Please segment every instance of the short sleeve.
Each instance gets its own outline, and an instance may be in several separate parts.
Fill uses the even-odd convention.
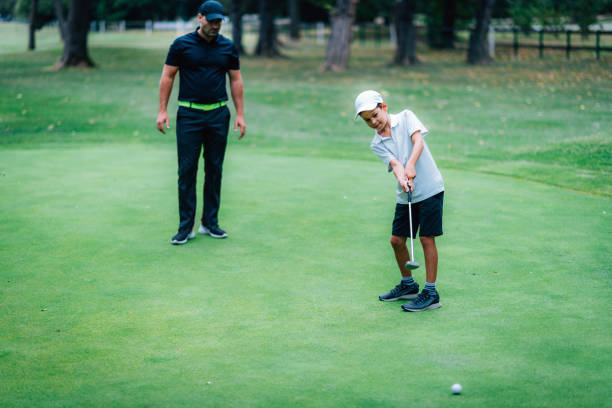
[[[166,65],[175,66],[180,66],[182,48],[179,39],[176,39],[170,47],[165,63]]]
[[[236,45],[232,43],[231,50],[231,54],[229,59],[228,70],[239,70],[240,68],[239,55]]]
[[[406,127],[408,135],[409,137],[415,132],[419,130],[424,137],[428,132],[428,130],[416,116],[413,112],[409,110],[404,111]]]

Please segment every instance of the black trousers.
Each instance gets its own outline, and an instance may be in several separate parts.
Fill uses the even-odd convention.
[[[230,114],[227,105],[214,110],[204,111],[183,107],[179,107],[177,115],[177,124],[178,184],[179,214],[180,218],[179,231],[183,232],[192,230],[195,222],[196,200],[196,185],[199,157],[203,147],[204,168],[205,174],[204,183],[202,224],[206,226],[218,226],[218,213],[220,205],[220,198],[222,174],[222,169],[227,142]]]

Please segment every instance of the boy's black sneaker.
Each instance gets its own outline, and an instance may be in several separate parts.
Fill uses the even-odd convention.
[[[192,231],[186,231],[182,232],[180,231],[175,234],[171,240],[171,243],[175,245],[180,245],[184,244],[190,239],[196,238],[195,237],[195,233]]]
[[[225,238],[229,235],[217,225],[215,226],[205,226],[201,223],[198,232],[201,234],[207,234],[214,238]]]
[[[379,296],[379,300],[384,301],[394,301],[404,299],[412,299],[416,298],[419,292],[419,287],[418,283],[414,282],[412,284],[406,285],[402,283],[398,284],[395,288],[388,292]]]
[[[410,312],[418,312],[426,310],[433,309],[441,307],[440,301],[440,297],[437,291],[433,292],[427,290],[423,290],[414,300],[408,303],[402,305],[402,310]]]

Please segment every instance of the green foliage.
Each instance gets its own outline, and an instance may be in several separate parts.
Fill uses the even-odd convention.
[[[424,14],[427,27],[427,44],[433,48],[445,48],[446,46],[444,30],[450,29],[444,21],[445,12],[447,12],[451,2],[455,10],[454,17],[454,28],[464,27],[472,23],[474,15],[474,6],[472,0],[457,0],[455,1],[427,1],[421,2],[419,6]]]
[[[179,11],[180,11],[191,17],[197,12],[197,6],[192,10],[188,10],[184,1],[176,2],[164,2],[156,0],[97,0],[96,19],[112,21],[127,20],[143,21],[151,19],[160,20],[170,20],[174,19]]]
[[[38,9],[36,17],[36,28],[39,29],[51,22],[56,20],[55,8],[54,7],[53,0],[39,0],[38,5]],[[15,15],[23,19],[28,19],[30,11],[31,0],[16,0],[15,7]],[[69,0],[61,0],[64,10],[68,10],[68,6]]]
[[[18,0],[0,0],[0,16],[11,16],[14,14],[16,1]]]
[[[388,22],[392,22],[395,5],[395,0],[360,0],[356,9],[356,22],[373,22],[376,17],[383,17]]]
[[[524,32],[528,33],[532,30],[532,26],[534,22],[534,17],[540,13],[540,10],[536,2],[532,0],[509,0],[509,7],[508,12],[513,21],[515,26],[519,27]]]
[[[573,22],[579,25],[582,32],[587,32],[589,25],[596,23],[598,14],[604,10],[604,0],[575,0],[571,1],[568,1],[567,6],[568,11],[572,18]]]
[[[544,27],[560,29],[562,25],[569,23],[577,23],[582,31],[587,31],[590,24],[596,23],[598,14],[606,10],[606,0],[509,0],[509,7],[508,11],[516,26],[520,27],[524,32],[530,30],[532,24],[538,24]]]

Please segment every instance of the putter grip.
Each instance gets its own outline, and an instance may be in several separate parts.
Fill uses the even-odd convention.
[[[411,202],[411,195],[410,188],[408,188],[409,191],[407,193],[407,197],[409,202]]]

